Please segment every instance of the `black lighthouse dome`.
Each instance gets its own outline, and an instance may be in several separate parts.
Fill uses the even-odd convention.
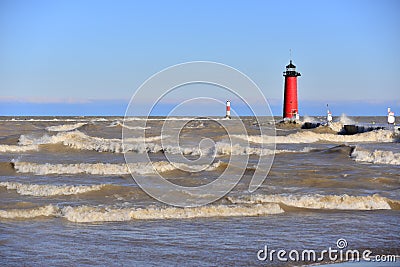
[[[287,71],[283,72],[283,76],[289,76],[294,77],[301,76],[301,74],[300,73],[296,71],[296,67],[292,62],[292,60],[290,60],[290,63],[286,66],[286,70]]]
[[[292,61],[291,59],[289,65],[286,66],[286,69],[293,69],[291,68],[295,69],[296,67],[292,62]]]

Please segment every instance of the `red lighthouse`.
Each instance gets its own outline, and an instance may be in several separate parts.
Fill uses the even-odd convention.
[[[302,75],[296,71],[296,66],[292,63],[291,59],[289,65],[286,66],[286,71],[282,73],[285,78],[284,99],[283,114],[283,118],[292,120],[296,119],[297,120],[299,115],[298,110],[297,87],[297,77]]]

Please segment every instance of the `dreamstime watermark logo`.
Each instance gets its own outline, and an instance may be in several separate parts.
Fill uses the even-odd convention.
[[[275,261],[286,262],[290,261],[295,262],[316,262],[329,261],[333,262],[337,261],[341,262],[346,261],[353,261],[358,262],[361,260],[371,262],[396,262],[396,255],[372,255],[372,251],[368,249],[362,251],[355,249],[347,249],[348,245],[346,239],[340,238],[336,241],[336,247],[332,248],[333,247],[319,251],[310,249],[298,250],[292,250],[288,251],[283,249],[278,250],[270,249],[266,244],[263,249],[258,250],[257,255],[257,259],[260,261],[268,261],[272,262]]]
[[[235,111],[234,104],[231,111],[233,119],[194,116],[176,117],[178,108],[189,103],[195,106],[196,101],[221,104],[221,110],[225,109],[225,99],[205,95],[187,98],[176,105],[166,117],[158,120],[163,122],[162,126],[154,125],[155,119],[151,116],[152,112],[162,101],[167,95],[179,89],[185,93],[185,86],[196,84],[202,84],[214,86],[217,90],[221,90],[230,94],[241,100],[252,113],[253,125],[261,125],[260,117],[273,119],[269,104],[261,91],[251,79],[236,69],[220,63],[199,61],[180,64],[164,69],[151,77],[142,84],[133,95],[126,111],[122,133],[122,139],[125,159],[134,180],[147,194],[160,201],[171,205],[183,207],[193,207],[207,204],[219,199],[231,191],[238,183],[246,170],[250,155],[249,151],[248,130],[243,122]],[[186,172],[197,172],[206,170],[214,166],[220,160],[219,156],[229,154],[229,160],[224,157],[225,169],[217,178],[208,183],[197,186],[184,186],[173,183],[166,178],[157,166],[159,159],[154,160],[154,152],[163,152],[164,159],[174,168]],[[223,139],[229,143],[223,143],[210,137],[203,137],[194,148],[184,144],[181,139],[182,133],[191,125],[200,125],[200,121],[212,122],[225,132]],[[259,153],[256,163],[257,167],[250,181],[249,192],[255,191],[265,179],[272,165],[275,148],[274,141],[258,146],[259,151],[267,151],[271,153]],[[140,159],[143,163],[153,167],[157,174],[148,176],[137,175],[132,166],[139,161],[137,151],[145,152],[145,156]],[[274,137],[275,131],[274,122],[259,128],[258,136],[262,137],[266,135]],[[257,99],[257,106],[263,106],[262,112],[252,107],[250,100]],[[147,115],[139,118],[138,108]],[[154,136],[157,126],[161,131]],[[192,134],[196,135],[196,131],[192,130]]]

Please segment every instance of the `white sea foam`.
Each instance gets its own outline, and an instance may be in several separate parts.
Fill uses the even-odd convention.
[[[280,150],[274,150],[266,148],[243,146],[239,144],[233,144],[222,142],[217,142],[214,147],[209,148],[205,149],[201,149],[197,147],[176,147],[172,146],[158,147],[152,147],[151,152],[156,151],[162,151],[173,154],[179,154],[181,153],[185,155],[196,155],[194,156],[203,155],[213,155],[215,154],[220,156],[223,155],[254,155],[263,156],[272,155],[280,153],[291,152],[298,152],[300,151]]]
[[[48,185],[46,184],[42,185],[36,184],[27,184],[15,182],[0,182],[0,187],[5,187],[9,190],[16,190],[18,194],[22,195],[39,196],[43,196],[66,195],[71,195],[80,194],[88,192],[101,190],[107,184],[93,185]]]
[[[285,212],[280,205],[281,204],[294,207],[312,209],[366,210],[387,210],[392,209],[391,204],[398,206],[400,201],[390,199],[376,195],[365,196],[333,195],[254,195],[240,198],[227,197],[233,205],[211,205],[200,207],[191,208],[159,207],[151,206],[144,208],[120,208],[109,206],[68,206],[60,207],[52,205],[27,209],[20,209],[0,210],[0,218],[18,219],[19,218],[32,218],[42,216],[50,216],[61,217],[73,222],[96,222],[119,221],[158,219],[180,219],[197,218],[220,217],[251,216],[263,216],[271,214],[277,214]]]
[[[258,156],[272,155],[276,152],[279,152],[269,149],[253,147],[247,147],[236,144],[230,145],[232,144],[219,142],[216,145],[216,150],[217,154],[222,155],[260,155]]]
[[[281,203],[288,206],[312,209],[326,209],[349,210],[382,210],[391,209],[390,203],[395,203],[400,204],[400,201],[392,200],[378,195],[362,196],[336,195],[317,195],[253,195],[239,198],[227,197],[233,204],[241,204],[245,203],[249,204],[260,203]]]
[[[101,152],[108,152],[121,153],[125,151],[130,151],[142,153],[146,152],[157,152],[162,150],[161,146],[155,144],[151,144],[148,146],[144,146],[143,141],[144,138],[139,137],[135,138],[128,138],[124,140],[127,142],[123,147],[121,139],[107,139],[99,137],[95,137],[89,136],[79,131],[76,130],[71,132],[61,132],[55,135],[45,135],[39,138],[23,135],[20,136],[19,141],[19,145],[46,144],[55,144],[59,143],[76,149],[89,150],[93,150]],[[145,137],[146,142],[156,141],[161,139],[161,136]]]
[[[239,138],[250,142],[257,143],[270,143],[274,142],[284,144],[310,143],[321,142],[347,143],[360,142],[391,142],[395,141],[394,134],[392,131],[386,130],[377,130],[373,131],[352,135],[341,135],[325,133],[317,133],[310,131],[303,131],[291,134],[284,136],[258,136],[234,135],[231,137]]]
[[[49,216],[54,216],[59,215],[60,211],[58,207],[53,205],[47,205],[45,206],[40,207],[25,209],[18,209],[0,210],[0,218],[11,219],[26,219],[39,217],[44,216],[48,217]]]
[[[166,139],[168,136],[163,136],[145,137],[146,143],[143,142],[143,138],[139,137],[135,138],[126,138],[123,146],[121,139],[107,139],[99,137],[95,137],[89,136],[79,131],[73,131],[71,132],[61,132],[55,135],[45,135],[38,138],[22,135],[19,140],[19,145],[28,145],[55,144],[60,143],[75,149],[88,150],[92,150],[100,152],[106,152],[121,153],[125,152],[150,153],[164,152],[174,154],[194,155],[213,154],[214,150],[219,155],[242,155],[246,154],[253,155],[271,155],[275,152],[269,149],[261,148],[245,147],[238,144],[230,144],[222,142],[218,142],[215,148],[202,150],[198,147],[181,147],[166,145],[162,146],[152,141],[157,141],[162,138]],[[289,151],[277,151],[274,153],[285,152]]]
[[[200,123],[194,123],[190,125],[186,126],[187,128],[194,129],[201,129],[205,127],[204,123],[202,122]]]
[[[132,130],[142,130],[149,129],[152,127],[148,126],[147,127],[137,126],[129,126],[125,124],[124,124],[120,121],[116,121],[112,122],[109,126],[106,127],[122,127]]]
[[[89,121],[94,122],[103,122],[110,121],[108,119],[104,118],[94,118]]]
[[[303,117],[303,122],[317,123],[321,123],[320,122],[317,118],[309,116],[307,116],[307,115]]]
[[[352,152],[351,156],[354,160],[360,162],[364,162],[376,164],[385,164],[396,165],[400,165],[400,153],[395,153],[391,151],[386,151],[378,150],[370,151],[363,149],[357,148]]]
[[[160,219],[182,219],[197,218],[220,217],[256,216],[262,216],[272,214],[276,214],[284,212],[277,204],[242,206],[236,205],[231,206],[223,205],[213,205],[191,208],[178,208],[174,207],[160,208],[154,207],[131,209],[127,208],[123,209],[107,208],[99,208],[87,206],[72,207],[70,206],[64,207],[62,210],[63,217],[70,221],[77,222],[93,222],[118,221]]]
[[[32,173],[36,175],[61,174],[78,174],[82,173],[98,175],[111,175],[118,174],[122,175],[125,174],[129,174],[126,164],[97,163],[92,164],[88,163],[66,164],[50,164],[48,163],[42,164],[26,162],[14,162],[14,168],[17,172],[22,173]]]
[[[134,173],[144,175],[149,174],[153,174],[157,172],[165,172],[180,169],[194,172],[203,171],[201,170],[211,171],[216,169],[221,166],[222,162],[220,161],[214,163],[210,165],[192,165],[180,163],[171,163],[164,161],[159,162],[145,163],[115,164],[107,163],[95,163],[59,164],[50,164],[48,163],[42,164],[26,162],[15,162],[14,165],[15,170],[20,173],[33,173],[36,175],[63,174],[81,174],[81,173],[97,175],[121,175],[130,174],[129,169]]]
[[[347,115],[343,113],[340,118],[339,121],[336,121],[329,124],[329,127],[334,131],[339,133],[340,132],[343,130],[343,126],[346,125],[352,125],[356,124],[356,122],[348,117],[347,116]]]
[[[0,145],[0,152],[4,153],[7,152],[24,152],[29,151],[38,150],[38,146],[36,145]]]
[[[108,206],[104,207],[86,206],[70,206],[60,207],[53,205],[49,205],[41,207],[26,209],[20,209],[0,210],[0,218],[16,219],[21,218],[33,218],[41,216],[50,216],[61,217],[73,222],[102,222],[119,221],[140,220],[183,219],[198,218],[221,217],[261,216],[283,213],[284,212],[278,204],[258,204],[256,205],[213,205],[191,208],[163,207],[131,208],[117,208]]]
[[[356,124],[356,122],[350,118],[345,114],[343,113],[340,118],[340,122],[342,125],[355,124]]]
[[[340,133],[343,129],[343,124],[340,122],[333,122],[331,123],[330,123],[328,127],[334,131],[338,133]]]
[[[77,123],[73,124],[65,124],[53,126],[50,126],[45,129],[48,131],[60,132],[63,131],[69,131],[77,129],[87,124],[88,123]]]

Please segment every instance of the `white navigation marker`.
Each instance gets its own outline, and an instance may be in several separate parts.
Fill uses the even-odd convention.
[[[394,112],[392,112],[390,107],[388,107],[388,113],[387,118],[388,124],[394,124],[395,122],[395,117]]]
[[[226,103],[226,114],[225,118],[229,118],[229,119],[231,118],[230,107],[230,100],[227,100]]]

